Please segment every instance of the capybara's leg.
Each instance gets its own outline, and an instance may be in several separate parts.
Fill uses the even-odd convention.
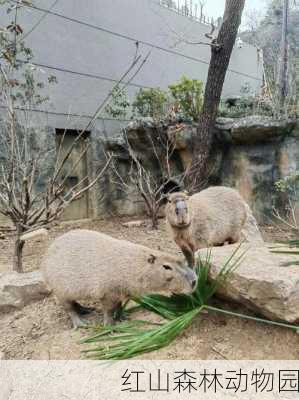
[[[122,314],[121,316],[122,303],[120,300],[115,306],[113,310],[113,316],[114,320],[119,321],[121,321],[125,319],[125,318]]]
[[[115,323],[115,321],[113,317],[114,315],[114,310],[103,310],[104,314],[104,318],[103,322],[105,326],[108,325],[114,325]]]
[[[75,301],[72,302],[75,311],[80,315],[87,315],[95,311],[95,308],[91,307],[82,306],[82,305]]]
[[[194,267],[195,269],[195,252],[193,246],[187,243],[182,243],[181,240],[176,241],[177,244],[181,249],[187,261],[189,267],[193,269]]]
[[[188,247],[182,247],[182,251],[188,263],[188,266],[193,269],[194,269],[195,265],[195,256],[193,251]]]
[[[231,236],[228,240],[229,244],[232,244],[237,243],[241,241],[241,236],[238,232],[238,234],[235,234]]]
[[[65,301],[61,303],[64,308],[71,318],[74,329],[78,329],[78,328],[86,326],[87,324],[85,321],[81,320],[78,314],[75,309],[72,301]]]
[[[119,310],[122,304],[121,301],[110,304],[103,304],[104,321],[104,325],[111,325],[115,324],[115,316],[116,314]]]

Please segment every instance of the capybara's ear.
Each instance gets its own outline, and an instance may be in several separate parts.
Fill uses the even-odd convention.
[[[154,255],[152,253],[148,259],[148,261],[150,264],[154,264],[156,260],[157,257]]]

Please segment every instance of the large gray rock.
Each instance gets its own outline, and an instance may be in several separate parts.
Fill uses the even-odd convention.
[[[299,322],[299,270],[298,266],[292,265],[287,265],[287,263],[296,261],[296,256],[280,255],[271,253],[265,246],[257,246],[255,243],[247,252],[244,260],[240,266],[234,271],[224,286],[218,293],[224,297],[238,302],[266,317],[273,320],[284,321],[295,324]],[[212,248],[211,267],[211,275],[212,279],[216,277],[221,268],[231,255],[237,246],[235,245]],[[244,250],[250,246],[245,243],[240,250],[240,254]],[[199,251],[203,258],[206,254],[206,248]]]
[[[265,116],[250,116],[245,118],[235,119],[227,119],[221,118],[217,120],[216,129],[216,134],[219,139],[227,142],[228,141],[237,144],[253,144],[266,142],[279,140],[292,133],[296,126],[296,122],[292,120],[274,120],[273,118]]]
[[[28,273],[20,274],[14,272],[12,273],[8,273],[0,274],[0,312],[8,312],[16,309],[20,309],[32,302],[40,300],[49,295],[49,291],[47,289],[39,271],[36,271]]]

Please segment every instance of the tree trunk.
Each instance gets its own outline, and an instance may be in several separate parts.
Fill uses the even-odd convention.
[[[211,49],[212,53],[205,90],[203,108],[202,112],[200,116],[196,134],[193,138],[193,156],[191,170],[192,171],[190,179],[193,187],[197,187],[202,181],[207,168],[207,162],[212,141],[213,130],[216,120],[226,73],[229,65],[231,55],[237,36],[245,3],[245,0],[226,0],[226,5],[223,20],[217,39],[213,40]]]
[[[150,211],[150,217],[152,225],[152,229],[157,230],[159,225],[158,220],[158,215],[160,207],[161,206],[157,206],[157,204],[153,204]]]
[[[25,242],[22,240],[20,238],[23,232],[22,228],[18,226],[17,227],[17,236],[15,240],[14,250],[13,261],[13,271],[15,271],[19,273],[23,273],[23,260],[22,258],[23,254],[23,250]]]
[[[158,219],[156,215],[154,215],[151,217],[152,225],[152,229],[154,230],[158,230],[158,225],[159,227],[158,220]]]

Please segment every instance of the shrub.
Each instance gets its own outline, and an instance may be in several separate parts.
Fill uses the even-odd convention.
[[[161,119],[165,112],[165,107],[167,103],[168,99],[167,93],[159,88],[153,89],[147,89],[141,88],[137,93],[135,99],[133,103],[133,110],[134,116],[149,117],[156,119]]]
[[[111,100],[109,104],[105,107],[105,111],[107,115],[113,117],[111,118],[116,118],[120,119],[122,118],[126,118],[128,109],[130,106],[125,89],[117,86],[115,87],[114,87],[111,93]]]
[[[272,116],[273,112],[270,104],[262,103],[255,97],[244,97],[239,98],[227,99],[221,101],[218,113],[219,117],[238,118],[254,115],[261,115]]]
[[[184,119],[198,120],[199,116],[202,109],[203,101],[203,84],[200,80],[190,79],[184,76],[178,82],[168,86],[175,103],[176,107],[181,114]]]
[[[279,192],[283,192],[283,193],[291,191],[292,192],[296,189],[299,182],[299,171],[295,171],[293,174],[288,176],[283,179],[280,180],[275,183],[275,187]]]

